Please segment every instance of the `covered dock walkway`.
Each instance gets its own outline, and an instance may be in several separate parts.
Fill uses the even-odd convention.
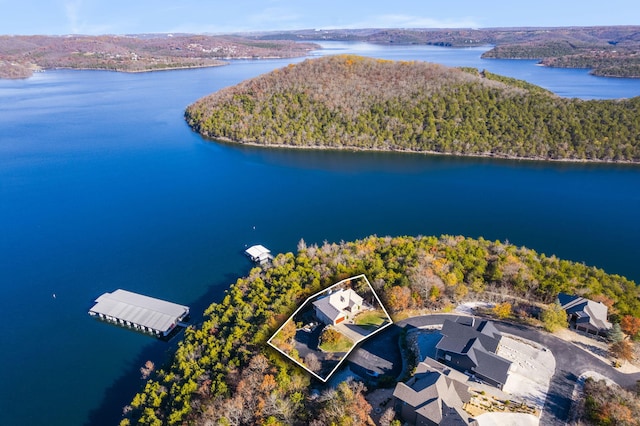
[[[151,333],[164,338],[182,321],[189,315],[189,307],[120,289],[110,293],[105,293],[95,300],[95,305],[89,310],[89,314],[120,325]]]

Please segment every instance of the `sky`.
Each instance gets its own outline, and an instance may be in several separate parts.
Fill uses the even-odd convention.
[[[0,0],[0,34],[91,34],[176,33],[220,33],[306,29],[365,28],[477,28],[534,26],[539,27],[609,25],[640,25],[640,1],[634,0],[447,0],[371,0],[367,1],[331,0],[315,1],[309,0],[54,0]]]

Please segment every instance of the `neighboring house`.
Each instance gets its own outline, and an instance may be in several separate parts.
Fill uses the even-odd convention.
[[[441,331],[442,337],[436,346],[436,359],[445,364],[460,371],[475,375],[479,379],[501,389],[506,382],[512,363],[496,354],[502,337],[492,323],[486,320],[476,321],[471,317],[469,325],[449,320],[445,320]]]
[[[313,302],[313,306],[318,319],[328,325],[335,325],[349,319],[352,319],[363,307],[363,298],[357,294],[353,289],[342,289],[336,291]]]
[[[463,410],[464,405],[471,399],[468,386],[465,382],[466,376],[456,372],[433,360],[428,359],[417,366],[415,374],[405,383],[400,382],[396,386],[393,395],[396,399],[395,407],[396,411],[404,421],[411,424],[432,426],[439,425],[477,425],[476,421],[470,418],[468,414]]]
[[[608,330],[612,327],[611,323],[607,321],[608,310],[607,306],[600,302],[596,302],[579,296],[560,293],[557,297],[562,308],[566,311],[570,325],[578,330],[594,335],[607,336]]]

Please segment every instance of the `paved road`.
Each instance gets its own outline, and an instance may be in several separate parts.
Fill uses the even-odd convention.
[[[573,391],[578,377],[588,371],[594,371],[610,378],[622,386],[633,389],[640,378],[640,373],[632,374],[623,374],[608,364],[573,344],[556,337],[548,333],[520,325],[494,321],[498,330],[536,342],[550,349],[556,358],[556,369],[551,381],[540,423],[544,425],[564,425],[569,419]],[[445,319],[453,319],[467,315],[435,314],[410,318],[399,322],[367,341],[349,356],[349,360],[352,364],[352,369],[369,370],[381,374],[400,374],[402,361],[398,345],[398,340],[401,330],[406,327],[415,328],[442,324]],[[376,363],[382,361],[385,368],[378,368]]]
[[[363,378],[370,377],[386,376],[396,378],[400,373],[402,369],[402,358],[399,346],[399,338],[402,328],[394,324],[387,327],[374,336],[366,340],[350,353],[347,359],[352,370]]]
[[[594,371],[611,379],[620,385],[627,388],[634,388],[640,377],[640,373],[630,374],[624,374],[605,362],[573,344],[548,333],[527,327],[503,322],[496,322],[496,327],[501,331],[531,340],[549,348],[556,358],[556,370],[551,380],[550,387],[541,420],[541,424],[548,425],[564,425],[569,419],[573,391],[578,377],[588,371]]]

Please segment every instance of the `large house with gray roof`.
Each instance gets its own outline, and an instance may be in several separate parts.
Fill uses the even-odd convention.
[[[570,325],[580,331],[595,335],[606,336],[612,324],[607,321],[608,310],[607,306],[600,302],[598,302],[575,295],[569,295],[561,292],[558,296],[558,300],[562,308],[566,311]]]
[[[396,411],[404,421],[410,424],[433,426],[437,425],[454,426],[477,425],[476,421],[470,418],[468,414],[463,410],[464,404],[470,401],[470,395],[468,386],[465,382],[466,377],[433,360],[428,359],[419,364],[414,375],[405,383],[401,382],[397,384],[393,394],[396,400],[395,407]]]
[[[436,359],[445,364],[460,371],[470,374],[483,381],[500,388],[505,384],[512,365],[511,361],[497,355],[498,350],[502,336],[489,320],[478,321],[472,318],[468,319],[464,318],[467,323],[445,320],[441,332],[442,337],[436,346]]]

